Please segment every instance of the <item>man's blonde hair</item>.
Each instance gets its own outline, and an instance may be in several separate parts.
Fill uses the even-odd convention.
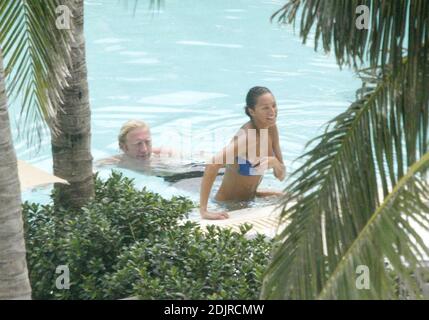
[[[123,125],[120,130],[120,132],[118,136],[118,140],[120,149],[122,149],[125,144],[126,144],[126,140],[127,134],[131,131],[135,129],[141,128],[142,129],[148,129],[149,131],[149,127],[144,121],[138,120],[130,120],[123,124]]]

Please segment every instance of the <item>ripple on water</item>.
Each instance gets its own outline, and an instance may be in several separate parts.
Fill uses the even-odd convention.
[[[142,65],[151,65],[160,63],[160,60],[155,58],[138,58],[140,59],[135,59],[126,61],[124,62],[125,64]]]
[[[103,38],[96,40],[92,43],[97,44],[106,44],[108,45],[113,44],[117,44],[122,43],[129,42],[129,39],[117,38]]]
[[[193,105],[201,103],[201,102],[213,99],[227,97],[227,94],[207,92],[189,91],[179,91],[177,92],[145,97],[140,99],[138,103],[143,103],[159,105],[176,106],[184,106],[192,104]]]
[[[236,49],[243,48],[243,46],[238,44],[233,44],[215,43],[202,41],[188,40],[181,40],[183,41],[178,41],[176,42],[177,44],[193,46],[202,46],[211,47],[230,48],[234,48]]]

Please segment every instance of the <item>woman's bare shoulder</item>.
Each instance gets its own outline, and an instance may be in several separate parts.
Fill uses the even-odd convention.
[[[254,129],[252,124],[251,121],[248,122],[242,125],[235,135],[234,138],[240,137],[244,135],[248,135],[248,130],[250,129]]]
[[[253,125],[251,121],[246,122],[245,125],[244,123],[240,129],[241,130],[245,130],[254,129]]]
[[[246,139],[247,139],[248,133],[248,123],[247,123],[240,127],[240,128],[234,135],[231,139],[230,142],[235,144]]]

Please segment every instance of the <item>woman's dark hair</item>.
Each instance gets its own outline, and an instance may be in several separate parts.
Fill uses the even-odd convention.
[[[248,109],[250,109],[248,108],[254,109],[257,103],[258,98],[263,95],[267,93],[268,93],[272,94],[270,90],[265,87],[257,86],[250,89],[246,97],[246,102],[245,111],[246,115],[252,118]]]

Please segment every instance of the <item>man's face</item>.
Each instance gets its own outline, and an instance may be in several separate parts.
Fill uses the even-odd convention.
[[[152,151],[152,146],[150,130],[147,128],[138,128],[132,130],[127,134],[126,139],[126,143],[123,148],[123,150],[127,156],[137,159],[142,160],[147,160],[150,158]]]

